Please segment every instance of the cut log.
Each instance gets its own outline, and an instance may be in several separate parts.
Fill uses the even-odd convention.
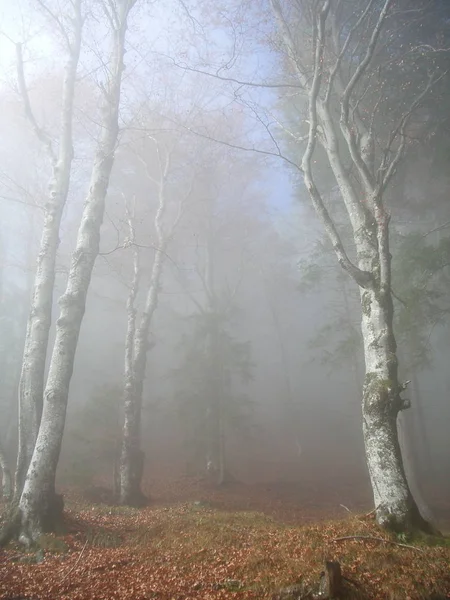
[[[325,570],[322,572],[321,577],[319,592],[320,597],[325,599],[332,600],[340,598],[342,594],[342,576],[340,563],[335,561],[325,561]]]

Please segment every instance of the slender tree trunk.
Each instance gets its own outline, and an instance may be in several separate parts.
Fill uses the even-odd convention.
[[[76,248],[73,254],[66,291],[60,299],[60,316],[57,322],[56,337],[45,391],[42,419],[31,463],[19,503],[20,527],[20,539],[27,544],[36,540],[45,530],[52,530],[63,509],[62,500],[55,495],[55,479],[64,429],[69,388],[80,330],[85,310],[86,298],[95,261],[99,250],[100,232],[111,171],[113,166],[118,134],[118,120],[125,40],[128,14],[134,1],[118,3],[110,20],[114,25],[111,58],[109,65],[109,78],[106,86],[100,137],[92,171],[90,188],[85,204],[78,233]]]
[[[11,473],[6,455],[3,448],[0,443],[0,468],[2,472],[2,495],[4,500],[8,501],[11,499],[12,491],[12,482]]]
[[[44,380],[48,343],[52,317],[52,309],[56,259],[59,242],[59,233],[62,216],[69,189],[73,156],[72,131],[73,109],[76,77],[80,52],[82,27],[81,0],[74,2],[74,26],[73,41],[69,43],[69,55],[65,73],[62,94],[61,131],[58,156],[53,157],[53,171],[50,183],[50,193],[45,209],[44,223],[38,256],[30,311],[27,325],[21,374],[19,384],[19,420],[18,453],[15,480],[14,499],[19,500],[21,494],[37,436],[42,413]],[[35,124],[29,104],[21,67],[21,55],[19,55],[19,79],[22,83],[22,93],[29,118]]]
[[[141,449],[141,420],[143,391],[149,346],[148,338],[153,315],[157,307],[160,281],[163,269],[164,255],[164,248],[159,247],[156,251],[151,277],[151,281],[144,311],[139,328],[135,331],[133,357],[131,361],[129,343],[132,343],[132,330],[134,323],[129,312],[127,339],[127,350],[124,393],[124,421],[119,475],[120,479],[120,489],[119,500],[122,505],[139,506],[145,502],[145,497],[141,490],[144,462],[144,454]]]
[[[267,280],[263,276],[263,283],[269,308],[272,318],[280,352],[281,365],[283,370],[284,384],[284,395],[285,401],[283,402],[284,416],[284,425],[290,448],[295,448],[297,457],[300,459],[302,453],[302,449],[299,436],[297,418],[298,416],[294,402],[294,396],[292,390],[289,361],[284,341],[282,328],[275,305],[271,297]]]
[[[166,182],[170,166],[170,151],[165,158],[164,164],[160,162],[160,178],[158,186],[158,207],[155,217],[155,227],[158,246],[156,250],[143,313],[138,327],[136,330],[136,316],[133,312],[137,292],[133,292],[133,285],[137,285],[135,261],[133,283],[128,300],[128,322],[126,340],[124,390],[124,421],[119,471],[119,501],[122,505],[139,506],[145,504],[147,500],[141,489],[145,457],[141,447],[141,421],[143,393],[147,362],[147,355],[150,348],[149,337],[153,316],[157,308],[160,286],[167,246],[181,215],[180,211],[169,231],[164,231],[163,221],[167,206]],[[162,155],[158,147],[158,155]]]
[[[413,413],[413,423],[415,424],[414,431],[417,432],[420,443],[417,444],[418,440],[416,438],[417,455],[418,453],[417,467],[422,466],[422,471],[427,473],[429,477],[433,475],[433,462],[431,456],[431,452],[428,432],[427,431],[425,415],[423,408],[423,399],[418,379],[416,366],[414,367],[411,374],[411,378],[413,397],[413,404],[414,408]]]

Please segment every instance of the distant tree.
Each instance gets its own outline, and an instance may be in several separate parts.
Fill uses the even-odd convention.
[[[238,341],[229,331],[233,318],[233,309],[228,300],[217,289],[213,300],[208,294],[206,304],[197,306],[198,312],[187,318],[190,323],[190,332],[182,336],[179,349],[182,354],[181,363],[172,373],[176,387],[175,400],[186,451],[186,466],[189,473],[205,474],[218,485],[226,483],[232,477],[227,463],[226,444],[230,433],[246,432],[251,424],[252,404],[248,396],[239,389],[251,380],[253,368],[250,343]]]
[[[257,225],[252,210],[247,207],[246,202],[254,203],[252,186],[259,171],[245,168],[232,153],[217,147],[211,157],[205,159],[203,177],[197,190],[195,207],[189,216],[185,228],[195,234],[193,247],[187,251],[177,277],[194,308],[194,313],[183,316],[181,326],[187,328],[180,342],[181,362],[172,372],[176,388],[175,400],[187,451],[187,465],[199,473],[205,473],[218,485],[225,483],[231,476],[227,462],[226,449],[227,441],[232,433],[249,430],[252,403],[243,390],[252,378],[251,342],[239,339],[238,324],[243,316],[239,307],[239,291],[244,282],[246,270],[251,268],[252,229]]]

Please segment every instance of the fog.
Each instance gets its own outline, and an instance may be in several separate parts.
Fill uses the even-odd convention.
[[[100,238],[76,351],[57,481],[62,488],[113,487],[124,416],[125,350],[130,314],[139,328],[159,251],[163,262],[151,316],[142,403],[140,447],[145,456],[142,490],[151,498],[155,482],[195,478],[209,481],[214,449],[210,436],[218,435],[224,483],[292,485],[294,489],[310,489],[311,499],[357,510],[373,508],[363,437],[361,402],[365,371],[359,285],[341,268],[312,205],[300,171],[292,166],[303,150],[287,131],[295,114],[305,116],[303,101],[290,90],[239,83],[288,79],[284,56],[271,38],[273,26],[264,19],[266,8],[244,8],[232,29],[230,19],[238,13],[238,3],[231,2],[212,18],[207,3],[169,3],[166,9],[141,2],[129,19],[117,141]],[[424,499],[438,523],[448,521],[450,393],[448,315],[449,273],[444,256],[437,274],[432,261],[448,239],[450,214],[448,161],[448,115],[431,133],[417,131],[422,140],[406,151],[384,199],[389,209],[395,316],[400,381],[409,381],[406,393],[412,407],[399,416],[400,435],[411,488]],[[0,71],[0,230],[1,342],[0,435],[12,471],[17,457],[18,390],[28,318],[52,165],[24,109],[15,71],[14,43],[23,42],[25,75],[34,118],[58,150],[64,46],[60,35],[38,3],[3,7]],[[73,124],[74,156],[70,186],[61,224],[46,370],[51,360],[61,297],[67,284],[101,124],[101,104],[107,79],[108,25],[94,9],[85,29],[77,78]],[[322,194],[352,257],[356,256],[346,217],[324,163],[314,165]],[[422,107],[421,119],[430,123],[433,103]],[[208,423],[216,408],[220,413],[216,432]],[[208,340],[214,328],[216,357]],[[51,10],[70,10],[50,1]],[[136,291],[130,313],[129,293]]]

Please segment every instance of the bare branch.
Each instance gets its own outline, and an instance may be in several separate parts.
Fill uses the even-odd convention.
[[[448,221],[443,224],[439,226],[434,228],[427,232],[422,235],[422,237],[425,237],[433,233],[446,229],[450,227],[450,221]]]
[[[301,85],[282,83],[259,82],[255,82],[237,79],[232,77],[226,77],[219,74],[219,70],[215,73],[210,72],[184,64],[179,63],[172,57],[163,53],[157,53],[161,56],[170,60],[174,66],[183,70],[196,73],[217,79],[225,82],[234,83],[240,86],[274,89],[285,88],[302,89]]]
[[[343,92],[341,100],[341,112],[340,125],[348,146],[351,157],[360,175],[368,196],[368,200],[370,200],[370,192],[372,192],[375,183],[373,177],[358,148],[355,134],[349,124],[350,97],[357,84],[366,71],[373,57],[378,39],[392,0],[385,0],[384,4],[381,10],[376,23],[373,28],[371,37],[364,57],[358,65]]]
[[[296,70],[297,76],[298,76],[302,87],[306,89],[308,79],[304,67],[300,62],[298,54],[296,51],[296,46],[288,24],[285,19],[283,13],[279,0],[271,0],[271,6],[283,37],[287,49],[289,54],[289,57]]]
[[[446,73],[436,78],[431,76],[425,88],[416,97],[411,104],[409,108],[402,116],[398,124],[394,129],[390,136],[387,148],[384,153],[383,159],[378,171],[378,187],[380,192],[384,191],[395,172],[398,165],[404,153],[406,141],[405,129],[412,115],[421,102],[432,88]],[[387,162],[391,146],[398,134],[400,137],[400,144],[393,158],[389,164]]]
[[[327,89],[325,96],[325,103],[328,104],[330,99],[332,88],[333,83],[336,76],[340,68],[341,63],[355,32],[360,26],[366,17],[371,8],[376,0],[369,0],[368,4],[366,8],[362,13],[360,17],[356,22],[351,28],[343,45],[336,60],[335,64],[330,74]]]
[[[60,17],[51,10],[43,0],[36,0],[37,3],[49,17],[51,21],[55,23],[57,28],[63,37],[67,46],[68,51],[71,52],[71,44],[69,36],[67,31]],[[79,1],[78,4],[78,9],[79,7]],[[75,4],[74,9],[76,10]]]
[[[415,546],[404,544],[390,540],[378,537],[372,536],[368,536],[356,535],[354,536],[347,536],[336,538],[332,541],[338,542],[343,541],[353,540],[372,541],[376,541],[392,545],[414,550],[418,552],[423,553],[424,551],[420,548]]]
[[[316,33],[315,37],[314,60],[314,73],[312,85],[309,94],[309,134],[307,146],[304,153],[302,163],[305,185],[308,190],[315,209],[324,226],[340,264],[355,280],[361,287],[366,287],[372,280],[371,275],[360,270],[351,262],[346,253],[334,223],[329,214],[314,180],[311,162],[316,147],[318,122],[317,107],[323,71],[323,59],[325,39],[325,22],[330,6],[330,0],[328,0],[324,5],[318,18],[318,25],[314,23]]]
[[[22,47],[22,43],[16,43],[16,49],[17,71],[19,89],[24,106],[25,115],[31,124],[38,139],[44,144],[46,148],[52,163],[56,163],[56,156],[53,147],[51,138],[46,131],[39,126],[32,110],[25,78],[24,71]]]
[[[371,37],[364,57],[359,64],[347,85],[344,91],[342,102],[342,109],[344,113],[344,118],[347,119],[348,115],[349,103],[352,92],[361,77],[363,76],[373,57],[375,49],[378,39],[392,0],[385,0],[384,4],[377,21],[373,29]]]

